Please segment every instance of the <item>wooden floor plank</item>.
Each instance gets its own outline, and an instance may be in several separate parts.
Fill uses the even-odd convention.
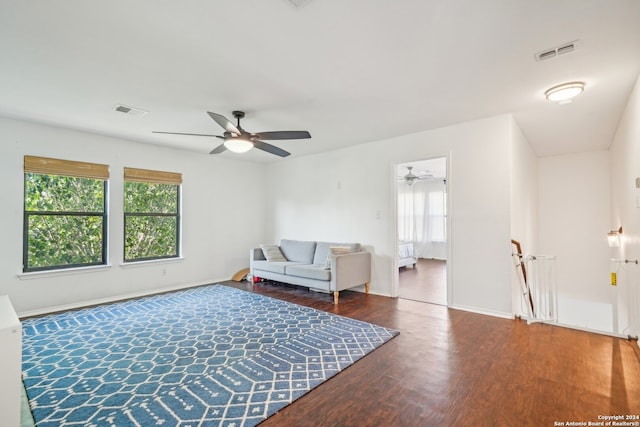
[[[636,342],[544,324],[527,325],[524,321],[503,319],[455,310],[436,305],[347,291],[341,292],[339,306],[333,305],[331,296],[288,285],[261,283],[253,287],[248,283],[225,282],[227,285],[396,329],[402,332],[399,336],[262,423],[260,427],[283,426],[452,426],[554,426],[555,422],[580,421],[598,421],[598,415],[640,415],[640,350]]]
[[[399,297],[401,298],[444,305],[447,305],[446,260],[424,259],[420,258],[414,266],[403,267],[399,269]]]

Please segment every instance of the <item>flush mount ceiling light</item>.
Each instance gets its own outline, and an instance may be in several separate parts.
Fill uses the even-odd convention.
[[[571,102],[570,100],[581,93],[584,89],[585,85],[583,82],[571,82],[552,87],[545,92],[547,100],[555,102],[562,103]]]

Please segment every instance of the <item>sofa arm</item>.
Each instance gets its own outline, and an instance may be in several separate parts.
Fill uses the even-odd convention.
[[[266,260],[266,259],[263,252],[261,248],[257,247],[259,248],[254,248],[250,249],[250,261],[259,260]]]
[[[357,286],[364,285],[368,287],[371,277],[371,253],[364,251],[335,256],[331,260],[331,281],[332,287],[331,291],[339,291]]]
[[[257,247],[259,248],[254,248],[250,249],[250,274],[254,276],[254,261],[262,260],[266,260],[266,259],[263,252],[261,248]]]

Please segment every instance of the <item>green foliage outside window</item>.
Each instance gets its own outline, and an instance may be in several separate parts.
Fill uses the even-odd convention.
[[[25,173],[24,222],[25,230],[24,271],[30,271],[106,263],[104,235],[106,230],[105,193],[105,181],[98,179],[83,178],[31,173]]]
[[[106,184],[105,180],[32,173],[25,173],[24,220],[24,271],[34,271],[92,265],[106,264]],[[124,238],[125,242],[125,261],[134,261],[161,258],[177,257],[179,245],[179,185],[135,182],[125,181],[124,198],[125,222]]]
[[[133,261],[162,258],[178,257],[179,229],[179,185],[125,181],[124,196],[125,224],[125,238],[124,257],[125,261]]]

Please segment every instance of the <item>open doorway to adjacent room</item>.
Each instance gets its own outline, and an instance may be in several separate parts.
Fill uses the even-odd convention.
[[[447,189],[447,157],[440,157],[430,159],[397,164],[397,207],[398,275],[398,297],[408,299],[443,305],[447,305]]]

